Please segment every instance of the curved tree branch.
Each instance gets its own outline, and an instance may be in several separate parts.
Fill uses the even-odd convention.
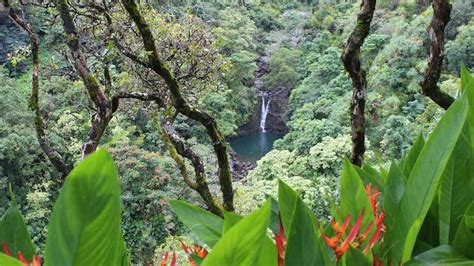
[[[66,164],[62,157],[51,145],[46,135],[44,123],[39,104],[39,79],[40,71],[39,48],[39,42],[35,31],[32,25],[18,16],[11,6],[8,0],[4,0],[3,3],[6,13],[19,27],[28,33],[31,42],[32,64],[32,91],[29,103],[30,108],[34,111],[35,115],[34,123],[37,135],[38,141],[43,152],[48,158],[58,172],[60,172],[62,177],[65,178],[72,168],[71,166]]]
[[[169,153],[172,158],[177,164],[184,181],[189,187],[197,192],[204,201],[209,210],[219,216],[223,216],[222,210],[212,195],[206,182],[204,165],[199,155],[189,148],[181,138],[172,125],[171,119],[167,117],[168,118],[161,122],[157,118],[156,120],[159,127],[162,138]],[[160,108],[165,106],[159,94],[152,94],[133,92],[119,92],[113,97],[114,107],[114,112],[118,107],[119,99],[137,99],[143,101],[154,101]],[[195,183],[188,174],[186,166],[181,156],[190,160],[193,166],[196,180]]]
[[[352,138],[352,151],[350,160],[353,164],[361,166],[365,149],[365,118],[364,114],[366,97],[366,91],[367,83],[365,70],[361,68],[360,55],[360,51],[365,39],[368,35],[376,4],[376,0],[362,0],[361,9],[357,17],[356,25],[348,40],[343,53],[342,58],[346,71],[348,72],[353,84],[353,92],[351,104],[351,116]]]
[[[205,177],[205,170],[204,165],[200,157],[193,150],[189,148],[181,138],[172,125],[169,119],[165,119],[161,124],[163,138],[171,157],[175,160],[179,167],[183,178],[190,188],[198,192],[211,212],[222,217],[223,213],[221,208],[214,198],[211,193]],[[186,166],[178,154],[190,160],[193,166],[195,175],[196,182],[193,182],[189,177],[186,171]]]
[[[149,63],[151,69],[163,78],[171,95],[173,105],[178,112],[193,120],[200,122],[206,129],[208,134],[211,139],[217,159],[219,168],[218,176],[223,196],[224,206],[225,209],[231,211],[234,209],[233,204],[233,193],[230,166],[228,155],[226,142],[223,136],[217,127],[216,121],[208,114],[197,109],[189,104],[182,94],[177,80],[167,67],[163,63],[160,59],[155,44],[155,40],[149,26],[140,12],[136,3],[132,0],[122,0],[123,6],[136,25],[142,38],[144,47],[147,52],[147,56]]]
[[[66,0],[57,0],[55,4],[63,21],[63,27],[66,34],[66,39],[75,63],[76,68],[79,75],[82,79],[90,98],[94,103],[97,110],[97,115],[95,115],[92,122],[92,126],[88,134],[87,140],[82,149],[82,156],[84,157],[95,151],[104,132],[113,114],[111,105],[102,91],[97,79],[89,70],[86,59],[81,50],[79,42],[79,37],[72,17],[69,10],[68,1]]]
[[[131,51],[124,47],[120,41],[114,33],[113,21],[111,16],[105,7],[93,2],[91,2],[87,4],[87,5],[103,15],[105,18],[107,25],[108,37],[113,41],[115,45],[118,49],[120,53],[127,57],[134,62],[145,67],[150,68],[150,66],[147,62],[142,60],[135,54]]]
[[[428,30],[430,38],[430,55],[428,60],[428,64],[424,78],[421,84],[422,91],[425,96],[427,96],[444,109],[448,109],[450,105],[454,102],[454,99],[448,94],[440,90],[437,84],[440,78],[444,54],[444,31],[450,19],[451,5],[448,0],[433,0],[432,4],[433,10],[433,16]]]

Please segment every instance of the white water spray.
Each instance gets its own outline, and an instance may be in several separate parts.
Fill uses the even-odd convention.
[[[262,132],[266,132],[265,123],[266,125],[266,120],[269,110],[271,100],[269,99],[267,102],[264,95],[262,95],[262,104],[260,120],[260,128]]]

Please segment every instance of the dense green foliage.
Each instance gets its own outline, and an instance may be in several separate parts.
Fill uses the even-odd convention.
[[[193,263],[200,265],[338,265],[350,265],[442,263],[450,262],[471,263],[474,258],[471,247],[473,240],[474,173],[471,169],[474,151],[474,79],[464,67],[462,71],[461,95],[441,119],[426,141],[420,136],[405,158],[391,163],[390,170],[384,170],[380,173],[367,165],[361,169],[344,160],[340,183],[341,198],[339,206],[333,210],[331,226],[320,223],[298,194],[283,182],[279,180],[277,200],[269,196],[260,208],[244,217],[226,212],[223,219],[196,206],[180,201],[170,201],[171,207],[187,227],[212,250],[209,254],[197,252],[196,247],[191,254],[189,247],[182,243],[183,248]],[[99,150],[77,165],[67,178],[56,201],[48,228],[44,265],[128,265],[129,260],[121,230],[121,211],[119,179],[111,157],[105,150]],[[23,263],[40,264],[16,201],[13,199],[10,207],[0,221],[0,240],[3,246],[0,262],[15,265],[23,265],[9,256],[12,250]],[[167,252],[161,263],[167,266]],[[176,264],[176,254],[173,253],[172,265]],[[269,237],[268,229],[274,237],[274,243]],[[329,238],[331,227],[335,235]]]
[[[474,80],[464,68],[462,90],[462,96],[449,108],[425,143],[423,136],[419,138],[406,157],[399,162],[393,161],[389,169],[378,173],[369,166],[365,169],[357,168],[345,160],[340,182],[341,198],[339,206],[333,213],[333,223],[324,229],[298,194],[281,181],[279,182],[278,203],[279,216],[271,216],[272,199],[269,195],[262,207],[244,218],[223,234],[204,261],[203,265],[217,265],[237,262],[237,265],[275,265],[277,256],[284,260],[284,265],[337,265],[370,265],[382,263],[389,265],[405,264],[409,265],[455,263],[473,264],[474,255],[470,246],[474,238],[472,231],[473,177],[472,164],[474,149],[473,127],[474,103]],[[266,232],[274,220],[282,225],[278,231],[273,231],[276,246],[267,247],[268,237]],[[189,223],[189,216],[185,218],[181,208],[177,215]],[[172,207],[183,206],[186,203],[175,202]],[[205,217],[207,212],[201,209],[202,214],[194,217]],[[328,238],[332,227],[336,236]],[[203,223],[202,219],[195,219],[194,224]],[[201,230],[200,235],[210,236]],[[188,204],[187,209],[196,208]],[[227,222],[227,216],[221,224]]]
[[[236,214],[245,216],[240,230],[249,230],[245,224],[259,224],[252,228],[251,248],[241,245],[243,252],[249,252],[248,261],[267,261],[259,255],[268,251],[270,263],[277,259],[262,232],[276,223],[264,217],[274,217],[275,206],[264,205],[269,195],[277,200],[279,179],[289,185],[300,197],[298,217],[282,217],[287,233],[294,228],[288,220],[299,219],[303,235],[318,232],[318,228],[304,226],[314,215],[323,227],[335,216],[332,207],[345,204],[342,185],[344,160],[351,152],[350,119],[351,83],[339,58],[355,21],[359,4],[326,2],[317,6],[314,1],[276,3],[250,0],[243,6],[213,1],[193,1],[171,4],[164,1],[140,6],[152,29],[160,55],[175,75],[184,77],[179,81],[186,99],[215,118],[219,128],[227,139],[250,132],[260,113],[260,91],[255,89],[255,77],[261,73],[261,90],[274,94],[288,89],[289,95],[280,111],[287,128],[278,133],[286,133],[243,179],[234,178]],[[421,93],[420,85],[426,65],[429,37],[426,30],[432,17],[432,8],[422,1],[379,1],[370,34],[362,47],[361,60],[368,74],[366,162],[374,167],[354,168],[350,176],[359,176],[363,182],[389,187],[427,181],[406,181],[397,179],[402,175],[408,180],[414,166],[419,149],[437,145],[415,143],[416,137],[431,134],[445,112]],[[223,236],[221,226],[231,230],[240,218],[230,222],[214,217],[213,225],[219,227],[212,241],[200,234],[215,230],[203,220],[186,219],[170,200],[179,199],[204,207],[201,197],[184,182],[177,165],[166,149],[153,102],[122,100],[99,145],[108,150],[116,165],[120,189],[121,216],[107,222],[120,223],[124,241],[134,264],[158,261],[163,252],[179,250],[181,240],[188,244],[195,242],[212,247]],[[62,201],[59,191],[70,186],[52,166],[38,144],[30,100],[32,72],[28,37],[5,17],[0,17],[5,26],[0,25],[0,213],[22,212],[37,254],[48,259],[48,221],[58,220],[52,206],[56,200]],[[10,1],[36,27],[41,45],[40,105],[48,140],[70,166],[81,165],[81,150],[96,112],[78,75],[64,41],[62,24],[55,9],[20,5],[19,1]],[[419,240],[410,252],[397,243],[386,259],[429,258],[429,254],[419,255],[430,247],[451,254],[474,259],[466,254],[470,225],[457,218],[465,214],[467,222],[472,213],[467,201],[454,197],[459,193],[467,194],[472,185],[469,176],[474,170],[460,168],[470,160],[467,142],[451,132],[453,155],[438,160],[447,166],[433,174],[432,184],[440,184],[440,189],[429,187],[429,196],[436,190],[436,204],[420,207],[418,214],[396,213],[397,217],[404,217],[404,223],[396,226],[397,235],[385,234],[387,239],[411,232]],[[102,20],[93,26],[94,19],[87,12],[75,18],[82,40],[81,44],[92,72],[104,83],[103,65],[109,64],[113,93],[119,91],[157,92],[164,83],[156,75],[121,56],[119,50],[107,36],[107,28]],[[454,97],[460,96],[460,65],[464,64],[469,72],[474,72],[474,6],[454,0],[451,20],[446,30],[445,57],[439,87]],[[211,194],[220,202],[220,197],[216,158],[204,128],[183,115],[175,115],[173,125],[188,146],[202,158]],[[124,46],[144,59],[146,55],[126,13],[111,9],[111,14]],[[300,234],[288,239],[288,260],[296,264],[302,263],[298,245]],[[227,254],[232,248],[220,243],[217,253]],[[9,184],[17,197],[10,210]],[[412,196],[406,196],[403,207],[411,211]],[[178,253],[178,262],[187,262],[185,252]],[[22,246],[22,251],[30,261],[33,253]],[[318,249],[322,243],[319,239],[308,243]],[[359,253],[350,251],[347,256],[360,259]],[[189,174],[193,175],[191,162],[185,161]],[[473,135],[465,124],[462,135]],[[233,233],[226,241],[231,241],[239,234]],[[384,198],[401,196],[388,194],[385,190]],[[191,77],[185,76],[195,64]],[[353,213],[353,225],[359,213]],[[13,253],[20,249],[9,245]],[[0,254],[0,261],[10,259]],[[77,5],[75,12],[85,11]],[[212,261],[221,259],[212,255]]]

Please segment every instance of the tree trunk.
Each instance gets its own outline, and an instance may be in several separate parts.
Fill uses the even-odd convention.
[[[57,0],[55,4],[63,21],[63,27],[66,34],[67,45],[68,45],[72,54],[78,74],[82,79],[90,98],[94,103],[98,113],[93,117],[92,126],[88,134],[87,139],[82,148],[82,154],[83,158],[96,150],[100,140],[103,135],[110,120],[113,114],[111,105],[102,91],[98,81],[94,75],[90,72],[85,58],[81,50],[79,42],[79,37],[73,20],[70,13],[67,0]]]
[[[356,25],[347,42],[342,56],[342,60],[347,71],[352,81],[353,87],[353,92],[351,104],[351,111],[352,145],[351,162],[356,165],[361,166],[365,149],[365,118],[364,113],[366,97],[366,89],[367,85],[366,76],[366,72],[361,68],[360,55],[360,51],[365,39],[368,35],[376,4],[376,0],[362,0],[361,10],[358,15]]]
[[[185,183],[199,194],[210,211],[222,217],[223,215],[222,209],[212,195],[209,188],[206,180],[204,164],[198,154],[188,147],[186,145],[174,128],[172,124],[171,118],[167,117],[162,121],[157,118],[155,119],[160,131],[164,143],[171,157],[176,163]],[[119,104],[119,99],[136,99],[144,101],[153,101],[160,107],[164,108],[165,106],[159,94],[150,94],[134,92],[120,92],[113,96],[113,109],[116,110]],[[186,165],[182,157],[189,159],[193,166],[196,180],[195,182],[189,177]]]
[[[441,91],[437,84],[439,80],[441,73],[444,54],[444,31],[450,19],[451,5],[447,0],[434,0],[432,4],[433,10],[433,16],[428,30],[430,39],[430,55],[428,60],[428,64],[424,78],[421,84],[422,91],[424,95],[430,98],[441,107],[447,110],[454,101],[454,99],[448,94]]]
[[[190,105],[181,93],[177,79],[173,75],[160,59],[155,44],[155,39],[147,23],[140,12],[135,1],[129,0],[122,0],[122,3],[129,15],[136,25],[142,38],[145,50],[147,51],[147,56],[151,69],[156,73],[163,78],[171,95],[174,108],[180,113],[187,117],[200,123],[205,127],[210,138],[217,158],[219,171],[218,176],[223,197],[224,208],[229,211],[233,211],[233,193],[231,176],[230,165],[227,149],[227,145],[223,136],[219,130],[216,121],[208,114]]]
[[[35,30],[31,24],[19,17],[10,5],[8,0],[4,0],[3,3],[6,13],[19,27],[27,32],[29,36],[31,44],[32,64],[32,91],[29,106],[35,113],[35,117],[34,122],[39,144],[43,152],[48,158],[55,168],[61,175],[64,179],[67,176],[71,169],[71,165],[67,165],[59,153],[54,149],[52,147],[46,135],[42,116],[39,104],[39,79],[40,71],[39,48],[39,42]]]
[[[221,207],[216,202],[210,191],[210,190],[206,181],[204,164],[199,156],[193,150],[186,146],[185,142],[180,137],[168,119],[164,119],[160,126],[161,126],[162,136],[164,141],[171,156],[179,166],[182,175],[187,185],[198,193],[204,201],[210,211],[219,216],[223,217],[223,213]],[[193,166],[195,175],[195,182],[192,181],[187,174],[186,167],[180,156],[181,156],[190,160]]]

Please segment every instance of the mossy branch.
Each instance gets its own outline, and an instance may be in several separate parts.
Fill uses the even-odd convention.
[[[219,171],[218,176],[223,197],[224,209],[231,211],[234,209],[233,204],[233,194],[230,164],[226,143],[224,138],[217,126],[216,122],[211,116],[204,112],[197,109],[189,104],[182,94],[177,80],[171,72],[160,59],[155,44],[155,40],[149,26],[140,12],[138,7],[134,0],[122,0],[122,3],[130,17],[134,22],[137,27],[142,38],[143,44],[147,54],[148,63],[153,71],[163,78],[171,95],[172,103],[176,110],[185,116],[202,124],[205,128],[211,140],[217,158]]]
[[[26,31],[30,39],[32,60],[32,88],[31,97],[29,103],[30,108],[34,111],[35,115],[34,122],[39,144],[43,152],[48,158],[58,172],[59,172],[64,179],[72,168],[71,166],[66,163],[62,157],[51,145],[46,135],[44,121],[41,112],[39,101],[39,91],[40,87],[39,82],[40,71],[39,48],[39,41],[34,28],[30,23],[19,17],[11,6],[8,0],[4,0],[3,5],[6,13],[22,30]]]
[[[440,78],[444,54],[444,32],[447,25],[450,20],[451,6],[448,0],[433,0],[432,4],[433,10],[433,16],[428,31],[430,39],[430,55],[428,59],[428,65],[425,74],[424,79],[421,83],[422,93],[430,98],[441,107],[447,110],[454,101],[454,98],[448,94],[440,90],[439,86],[437,84]]]
[[[344,66],[352,81],[353,87],[353,91],[350,114],[351,116],[352,138],[352,151],[350,160],[353,164],[361,166],[363,160],[363,156],[365,152],[365,108],[367,83],[365,70],[361,68],[360,55],[360,51],[365,39],[369,35],[370,27],[376,4],[376,0],[362,0],[361,9],[357,17],[356,25],[348,39],[342,55],[342,59]]]
[[[161,121],[155,116],[155,120],[158,125],[158,129],[171,158],[175,161],[186,184],[198,193],[204,201],[209,210],[219,216],[223,216],[222,209],[212,195],[206,180],[204,164],[198,154],[196,153],[186,145],[174,128],[172,124],[173,115],[168,116],[164,115],[165,118]],[[137,99],[143,101],[154,101],[160,108],[164,108],[165,104],[159,94],[151,94],[135,92],[119,92],[113,97],[114,111],[118,108],[119,99]],[[189,159],[193,165],[196,181],[194,182],[190,176],[189,176],[185,162],[182,157]]]
[[[159,122],[162,135],[162,139],[163,139],[171,156],[175,161],[177,163],[184,180],[189,187],[197,192],[201,197],[210,211],[219,216],[223,217],[223,211],[222,209],[212,195],[209,188],[206,178],[204,165],[199,155],[189,148],[181,138],[174,128],[169,118],[166,118]],[[193,166],[195,177],[195,182],[192,181],[187,172],[185,163],[182,159],[181,156],[190,160]]]
[[[69,10],[68,1],[64,0],[58,0],[54,2],[63,22],[63,27],[66,34],[66,41],[74,60],[77,72],[82,79],[90,98],[94,103],[97,110],[97,115],[95,115],[87,139],[82,148],[82,156],[84,157],[95,151],[104,132],[113,115],[112,106],[103,92],[97,79],[89,70],[86,59],[81,50],[79,42],[79,37],[77,30]]]

